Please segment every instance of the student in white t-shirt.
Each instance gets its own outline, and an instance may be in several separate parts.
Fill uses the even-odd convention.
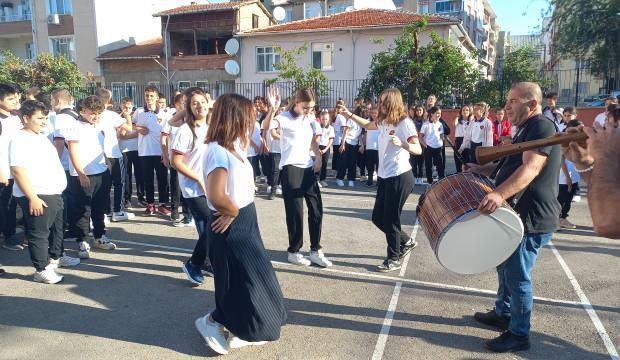
[[[59,267],[75,266],[80,263],[79,259],[70,257],[64,253],[63,242],[63,231],[64,227],[63,212],[64,205],[62,195],[67,185],[67,180],[61,163],[52,144],[43,133],[48,121],[48,110],[43,102],[28,100],[22,104],[21,111],[24,127],[15,134],[9,146],[9,159],[11,170],[15,180],[13,193],[22,210],[29,215],[24,217],[26,230],[26,236],[31,259],[36,271],[34,281],[52,284],[62,281],[63,277],[57,274],[55,270]]]
[[[355,122],[349,119],[344,123],[342,123],[343,116],[341,114],[338,122],[337,120],[337,125],[341,126],[342,136],[341,142],[338,150],[340,154],[338,161],[338,170],[336,178],[336,182],[338,186],[344,186],[344,181],[345,175],[347,175],[349,187],[353,188],[356,176],[356,167],[359,148],[359,139],[362,128]]]
[[[145,211],[145,215],[153,215],[157,212],[162,215],[166,216],[170,216],[171,212],[166,205],[169,200],[169,190],[167,169],[163,163],[160,135],[165,119],[157,113],[156,103],[158,98],[158,91],[156,87],[152,86],[147,86],[144,91],[145,103],[145,108],[136,110],[134,114],[135,127],[139,134],[138,139],[138,151],[143,170],[143,176],[145,184],[145,189],[147,205]],[[155,192],[154,175],[157,179],[159,207],[155,208]]]
[[[261,130],[261,124],[256,120],[253,127],[250,131],[250,146],[248,147],[248,151],[247,156],[254,170],[254,174],[255,178],[261,175],[259,157],[261,154],[262,147]]]
[[[63,129],[63,137],[68,144],[70,160],[70,177],[68,185],[71,196],[68,218],[69,226],[77,240],[80,249],[78,254],[79,258],[90,258],[89,235],[91,218],[93,227],[94,247],[104,250],[112,250],[116,248],[115,244],[107,240],[104,220],[105,216],[106,197],[109,197],[110,164],[105,155],[104,148],[104,136],[102,131],[95,126],[106,105],[96,96],[89,96],[82,100],[78,107],[79,119],[70,129]]]
[[[279,123],[274,119],[273,121],[267,122],[263,120],[262,126],[265,143],[269,153],[268,170],[267,177],[268,185],[267,192],[269,201],[275,199],[275,196],[282,194],[280,182],[280,169],[279,165],[281,157],[280,141],[281,131],[280,133]]]
[[[608,106],[612,104],[618,104],[618,99],[615,97],[609,97],[605,99],[604,106],[604,111],[600,113],[595,117],[594,122],[594,123],[598,123],[600,126],[604,127],[608,116]]]
[[[559,226],[564,229],[575,229],[576,225],[567,220],[570,212],[573,198],[577,193],[579,189],[580,174],[576,169],[574,163],[565,159],[563,155],[561,169],[559,176],[559,184],[558,201],[561,207]],[[564,129],[563,132],[566,132],[566,129],[573,127],[577,127],[584,124],[582,122],[573,118],[568,120]],[[570,107],[564,108],[564,113],[568,112]],[[567,117],[565,115],[563,121],[565,121]]]
[[[319,185],[322,187],[327,187],[328,185],[326,181],[327,173],[327,167],[332,146],[335,136],[334,128],[331,124],[331,117],[329,112],[327,109],[323,109],[319,114],[319,118],[321,122],[322,134],[319,140],[319,148],[322,158],[322,164],[319,176]]]
[[[334,109],[334,119],[333,124],[335,136],[332,146],[332,170],[338,171],[339,167],[339,160],[341,156],[340,149],[342,142],[343,133],[343,129],[346,125],[347,121],[345,117],[337,112],[338,106],[344,106],[345,104],[344,100],[339,99],[336,104],[336,109]]]
[[[487,118],[489,106],[484,102],[480,102],[473,105],[473,117],[466,132],[461,146],[459,150],[463,155],[466,161],[475,163],[475,149],[480,146],[488,147],[489,146],[493,146],[493,122]]]
[[[379,160],[378,147],[379,130],[370,129],[366,129],[364,152],[365,161],[366,169],[368,174],[368,178],[366,184],[368,187],[373,186],[373,182],[375,177],[375,170],[378,169]],[[376,106],[372,106],[369,113],[370,115],[370,121],[376,122],[378,119],[378,110]]]
[[[132,98],[127,97],[121,98],[120,116],[127,121],[132,122],[132,131],[128,132],[124,135],[119,135],[119,144],[123,157],[123,162],[125,166],[125,177],[124,182],[125,186],[124,197],[124,208],[129,209],[133,206],[131,202],[133,191],[133,180],[135,180],[137,201],[142,206],[146,207],[147,203],[145,197],[144,181],[142,173],[142,166],[139,158],[138,149],[138,138],[139,134],[135,128],[133,102]]]
[[[204,156],[207,149],[205,142],[208,129],[207,119],[209,114],[208,101],[203,91],[199,88],[193,88],[191,92],[187,92],[185,123],[178,130],[171,145],[172,157],[172,164],[178,172],[178,181],[184,201],[186,202],[193,217],[199,236],[192,255],[183,265],[183,270],[187,275],[190,282],[196,285],[202,284],[204,280],[201,269],[212,275],[213,271],[209,259],[209,245],[207,235],[207,219],[210,213],[207,203],[205,185],[203,175]]]
[[[315,172],[319,172],[322,166],[322,158],[318,144],[314,139],[314,133],[312,123],[316,121],[314,117],[309,115],[311,109],[316,105],[316,96],[313,90],[309,88],[302,89],[297,92],[289,105],[288,111],[283,112],[274,118],[273,109],[279,108],[280,100],[279,89],[275,87],[270,89],[268,99],[271,107],[268,115],[265,120],[269,125],[273,119],[277,121],[281,134],[280,141],[281,157],[279,166],[281,170],[282,193],[284,201],[289,242],[288,253],[288,261],[297,265],[308,266],[312,263],[322,267],[328,267],[333,264],[324,255],[320,242],[323,211],[320,189],[316,181]],[[308,224],[310,236],[310,253],[309,260],[299,252],[303,245],[303,212],[304,198],[308,208]],[[314,161],[310,155],[309,149],[313,150],[315,156]]]
[[[279,339],[281,327],[286,318],[282,293],[270,261],[266,254],[260,234],[254,202],[254,173],[246,155],[250,140],[248,136],[255,123],[255,112],[251,101],[238,94],[226,94],[219,97],[213,109],[207,137],[208,149],[204,160],[203,177],[207,192],[208,204],[211,211],[207,225],[211,247],[210,257],[215,271],[215,309],[195,321],[196,328],[206,341],[208,346],[219,354],[227,354],[229,350],[249,345],[260,345]],[[224,333],[224,328],[230,333],[227,340]]]
[[[418,155],[422,153],[414,123],[407,115],[401,94],[398,89],[387,89],[382,92],[379,98],[378,115],[378,121],[372,121],[356,116],[343,106],[339,108],[340,113],[366,129],[379,131],[378,144],[379,159],[377,196],[373,210],[372,221],[385,235],[388,247],[386,259],[376,269],[381,272],[395,271],[402,267],[402,259],[417,246],[417,242],[401,229],[401,217],[402,209],[409,195],[415,187],[411,164],[409,163],[410,154]]]
[[[4,240],[3,249],[18,251],[24,249],[19,239],[15,236],[16,230],[16,209],[17,205],[15,199],[12,195],[14,182],[11,173],[9,165],[9,156],[8,152],[9,144],[13,137],[22,127],[22,123],[19,116],[12,114],[20,110],[20,100],[19,90],[12,85],[0,83],[0,231],[4,236]]]
[[[424,150],[427,180],[428,184],[433,184],[433,165],[435,166],[439,179],[444,178],[444,163],[442,157],[443,139],[444,135],[443,130],[443,125],[439,120],[441,117],[441,110],[437,107],[433,107],[428,110],[429,116],[429,121],[423,124],[420,134],[420,142]]]
[[[111,110],[113,107],[112,93],[109,89],[100,88],[95,91],[95,95],[99,97],[106,107],[99,119],[97,126],[104,134],[104,151],[107,158],[111,165],[111,179],[108,190],[108,194],[114,189],[113,203],[110,200],[110,196],[106,197],[106,213],[112,222],[123,221],[132,219],[136,216],[132,213],[124,211],[124,190],[125,186],[124,181],[125,166],[123,162],[122,153],[119,144],[118,137],[125,135],[133,130],[132,121],[122,117],[117,113]]]

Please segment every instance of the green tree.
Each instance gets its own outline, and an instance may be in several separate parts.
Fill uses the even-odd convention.
[[[86,79],[79,71],[76,65],[63,56],[54,56],[49,53],[43,53],[38,55],[36,59],[32,60],[25,60],[21,59],[9,51],[3,51],[0,57],[0,82],[14,83],[24,89],[35,86],[39,87],[42,91],[47,92],[57,88],[73,88],[82,86]]]
[[[319,98],[328,95],[328,79],[322,71],[311,66],[305,67],[297,65],[301,62],[300,57],[303,57],[307,52],[309,45],[305,44],[301,46],[290,50],[283,50],[279,47],[277,51],[280,55],[280,62],[273,65],[281,73],[275,78],[269,79],[266,84],[270,85],[279,81],[289,81],[293,82],[293,92],[303,88],[313,88]]]
[[[620,6],[620,0],[549,0],[551,17],[549,32],[553,27],[554,39],[553,38],[554,48],[560,56],[579,59],[590,60],[593,73],[607,77],[620,78],[620,48],[618,44],[620,37],[620,23],[618,13]]]
[[[540,75],[540,66],[538,53],[532,46],[525,46],[509,53],[505,57],[502,80],[509,86],[514,83],[527,81],[540,83],[542,79]]]

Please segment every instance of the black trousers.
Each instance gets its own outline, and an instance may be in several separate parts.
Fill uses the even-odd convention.
[[[578,183],[573,183],[569,192],[568,185],[564,184],[559,184],[558,201],[561,206],[561,211],[560,218],[565,219],[568,217],[572,204],[572,199],[576,194],[578,190]]]
[[[248,160],[252,166],[254,175],[255,178],[261,175],[260,167],[259,156],[250,156],[252,157],[247,157]]]
[[[362,154],[359,153],[359,146],[358,144],[357,163],[357,167],[359,168],[360,176],[365,176],[366,174],[366,157]]]
[[[333,144],[332,147],[332,155],[333,153],[332,160],[332,170],[336,170],[337,171],[339,169],[338,164],[340,157],[341,157],[339,151],[340,144]]]
[[[12,194],[14,184],[14,180],[10,178],[8,186],[2,185],[0,183],[0,232],[5,236],[5,241],[10,243],[15,240],[16,224],[16,219],[17,203]]]
[[[178,172],[171,167],[169,170],[169,178],[171,206],[171,216],[172,220],[177,220],[179,217],[179,212],[178,210],[181,206],[183,215],[187,219],[191,219],[191,213],[187,204],[185,200],[182,195],[178,179]]]
[[[61,195],[37,195],[48,205],[44,209],[42,216],[29,216],[25,218],[26,234],[31,261],[37,271],[43,271],[49,262],[49,258],[58,259],[62,256],[63,250],[63,238],[64,226],[63,215],[64,203]],[[29,202],[26,197],[18,197],[17,201],[24,212],[30,213]]]
[[[260,172],[261,172],[263,176],[267,176],[270,171],[270,155],[268,154],[259,154],[261,155],[257,155],[260,167]],[[260,176],[261,174],[257,175]]]
[[[194,220],[195,225],[199,236],[191,257],[190,260],[192,264],[202,266],[206,262],[210,265],[209,254],[209,246],[208,235],[210,232],[207,226],[208,218],[211,213],[205,196],[190,198],[185,198]]]
[[[456,152],[462,145],[464,137],[456,137],[455,140],[455,145],[456,149],[454,150],[455,152],[454,158],[456,170],[457,174],[458,173],[462,172],[462,165],[463,165],[459,158],[458,156],[457,158]]]
[[[301,168],[290,165],[286,165],[282,170],[281,177],[289,242],[288,253],[296,253],[303,247],[303,201],[305,199],[308,210],[308,218],[311,248],[312,252],[321,249],[320,243],[323,212],[322,201],[319,187],[316,182],[312,167],[306,168]]]
[[[268,168],[269,170],[267,174],[268,185],[272,187],[272,191],[275,191],[275,187],[280,184],[280,172],[279,165],[281,157],[281,153],[269,153],[269,161]]]
[[[366,170],[367,170],[368,176],[367,184],[372,184],[374,176],[375,171],[378,171],[378,150],[370,150],[366,149],[364,154]]]
[[[328,149],[323,155],[322,153],[322,164],[319,176],[319,181],[323,181],[326,179],[327,175],[327,169],[329,158],[332,149]],[[319,146],[320,150],[322,150],[326,149],[326,146]]]
[[[399,259],[400,255],[400,245],[408,242],[410,236],[401,229],[401,215],[403,207],[409,195],[414,190],[414,178],[412,172],[408,171],[400,175],[384,179],[379,178],[376,199],[372,215],[372,222],[386,235],[387,249],[387,258],[395,261]]]
[[[108,158],[112,166],[111,173],[111,178],[110,182],[108,186],[108,193],[110,193],[113,187],[114,190],[113,203],[113,209],[110,202],[110,196],[105,197],[107,198],[106,207],[106,213],[109,214],[112,210],[115,212],[119,212],[123,211],[124,189],[124,176],[125,170],[124,163],[122,158]]]
[[[90,182],[90,187],[82,187],[77,176],[72,176],[68,185],[72,195],[71,199],[74,203],[68,204],[69,212],[69,230],[78,242],[83,241],[87,241],[90,230],[90,221],[92,218],[93,228],[93,235],[95,239],[99,238],[106,233],[104,221],[106,202],[106,198],[109,198],[109,192],[110,172],[106,170],[105,172],[94,175],[88,175]]]
[[[161,160],[161,156],[142,156],[140,159],[143,169],[143,176],[145,184],[146,200],[150,204],[154,204],[155,200],[154,193],[154,172],[157,179],[158,196],[159,204],[162,205],[169,203],[169,193],[167,169],[163,164]]]
[[[357,158],[359,147],[358,145],[351,145],[345,142],[345,152],[341,153],[338,162],[338,166],[337,179],[343,180],[345,177],[345,173],[349,174],[347,177],[349,181],[355,181],[356,175],[356,170]]]
[[[444,163],[442,159],[442,148],[434,148],[427,146],[424,151],[426,170],[427,182],[431,185],[433,181],[433,165],[436,167],[439,179],[444,178]]]
[[[138,151],[128,151],[123,153],[123,159],[125,166],[125,200],[130,201],[132,194],[133,190],[132,173],[135,179],[136,189],[136,193],[138,200],[145,200],[145,196],[144,179],[142,173],[142,166],[140,162],[140,158],[138,155]]]

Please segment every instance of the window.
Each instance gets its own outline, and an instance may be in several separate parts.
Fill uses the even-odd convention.
[[[149,86],[153,86],[156,87],[160,92],[161,90],[161,85],[160,81],[150,81],[146,84]]]
[[[310,3],[306,3],[305,8],[305,19],[308,19],[323,16],[323,6],[322,2],[314,2]]]
[[[179,81],[178,84],[178,90],[182,92],[192,86],[190,81]]]
[[[293,21],[293,9],[291,8],[286,8],[285,11],[285,17],[283,21],[281,22],[286,23]]]
[[[259,27],[259,19],[258,15],[253,14],[252,17],[252,28],[255,29]]]
[[[429,0],[419,0],[418,3],[418,13],[421,14],[428,14],[429,12]]]
[[[136,99],[136,83],[134,82],[125,82],[124,91],[124,96],[134,99],[134,102]]]
[[[123,83],[121,82],[112,82],[110,85],[112,93],[112,96],[115,104],[120,104],[121,99],[125,96],[124,93]]]
[[[312,66],[317,69],[324,70],[333,70],[333,43],[312,43]]]
[[[72,14],[72,8],[71,1],[73,0],[49,0],[48,3],[49,9],[49,13],[52,14],[64,14],[68,15]]]
[[[33,43],[27,43],[26,46],[26,55],[27,59],[33,59],[36,57],[34,45]]]
[[[274,65],[280,63],[280,54],[278,53],[279,49],[276,47],[256,47],[256,64],[257,72],[273,72],[277,71]]]
[[[58,38],[50,38],[51,47],[53,55],[58,56],[64,55],[71,61],[75,61],[75,51],[74,42],[72,37],[60,37]]]
[[[335,2],[329,5],[328,8],[328,15],[331,15],[339,13],[345,12],[348,7],[353,5],[351,1],[343,1],[341,2]]]
[[[207,81],[196,81],[196,87],[198,87],[202,89],[204,91],[209,92],[210,88],[209,87],[209,82]]]
[[[456,11],[456,7],[454,3],[455,2],[451,0],[445,1],[447,0],[443,0],[441,1],[436,1],[435,6],[435,12],[438,13],[446,13]]]

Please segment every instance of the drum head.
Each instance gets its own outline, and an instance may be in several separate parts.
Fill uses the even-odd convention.
[[[478,274],[493,268],[505,261],[515,250],[522,240],[524,229],[521,220],[515,212],[507,208],[499,208],[492,217],[475,211],[470,212],[464,215],[448,228],[441,238],[437,250],[437,258],[444,267],[454,272],[462,274]]]

